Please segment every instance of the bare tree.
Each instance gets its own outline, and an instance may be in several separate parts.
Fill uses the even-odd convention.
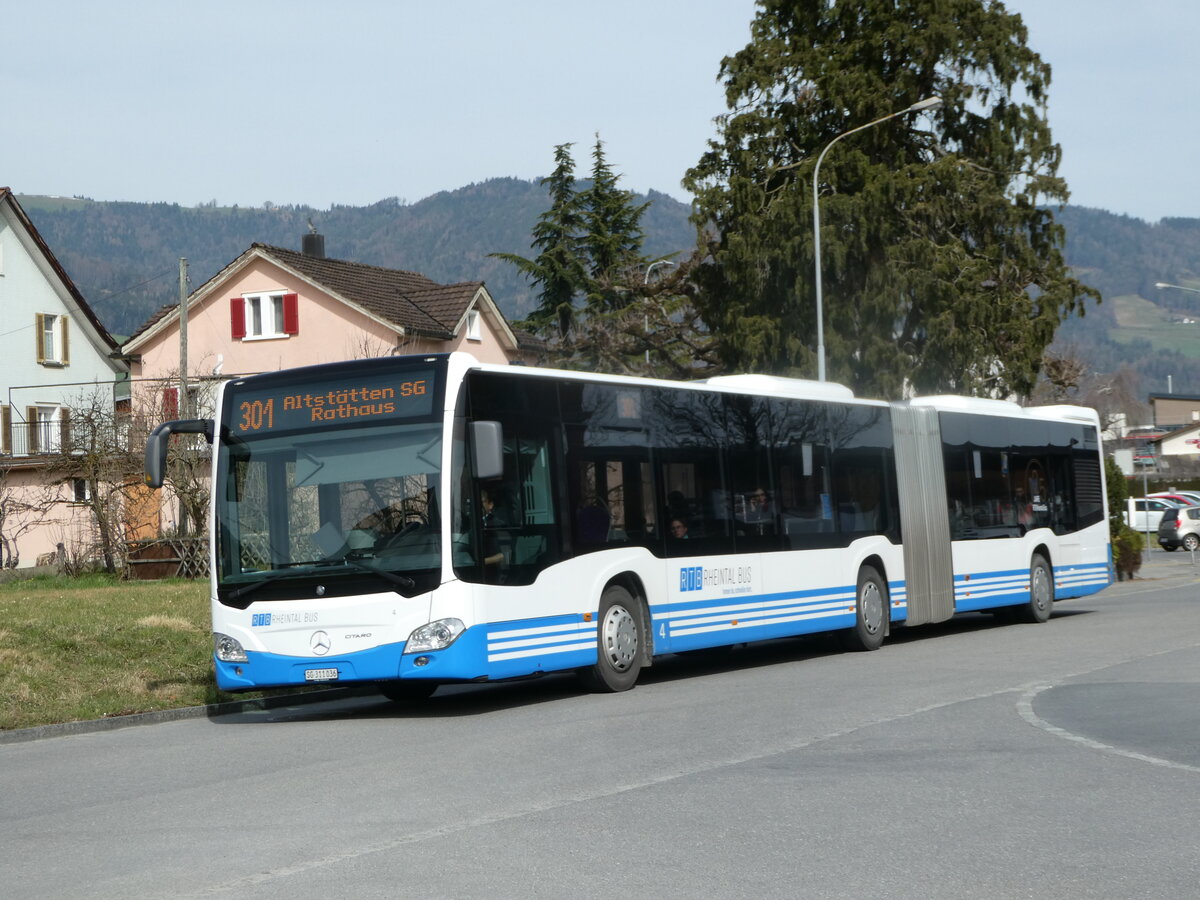
[[[91,520],[91,546],[73,549],[87,558],[98,559],[108,573],[116,573],[123,558],[125,545],[124,512],[127,500],[141,484],[142,455],[131,446],[128,421],[117,412],[109,387],[98,385],[89,391],[81,392],[69,406],[57,452],[46,458],[46,484],[60,487],[66,496],[57,502],[74,504],[87,510]]]
[[[566,367],[621,374],[654,376],[688,380],[722,374],[721,339],[706,327],[693,301],[694,288],[690,276],[698,261],[696,253],[654,283],[645,283],[643,269],[630,269],[598,282],[600,291],[623,297],[624,304],[608,310],[593,308],[585,315],[577,316],[570,333],[548,340],[547,357],[554,364]]]
[[[43,484],[22,485],[17,483],[15,467],[6,465],[0,469],[0,568],[16,568],[20,560],[19,539],[38,525],[42,524],[54,501],[50,490]]]
[[[210,494],[211,448],[202,436],[193,434],[180,434],[172,437],[164,477],[167,494],[179,505],[179,531],[203,534],[206,529]],[[164,421],[179,418],[181,412],[177,397],[178,378],[173,372],[160,380],[142,383],[135,393],[134,410],[130,417],[129,438],[135,451],[139,454],[139,473],[146,440],[150,432]],[[218,376],[192,376],[188,408],[189,418],[211,418],[215,413],[216,387],[220,380]],[[155,501],[156,509],[161,507],[162,497]]]

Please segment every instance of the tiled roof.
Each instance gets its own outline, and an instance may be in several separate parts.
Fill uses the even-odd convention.
[[[126,339],[124,343],[128,344],[150,329],[166,316],[174,312],[179,308],[179,304],[169,304],[159,308],[148,320],[143,323]]]
[[[249,249],[207,282],[197,293],[212,285],[252,254],[259,254],[315,283],[327,291],[357,305],[372,315],[402,328],[406,334],[442,340],[452,340],[456,328],[483,285],[481,281],[442,285],[416,272],[383,268],[350,261],[310,256],[300,252],[261,243],[253,243]],[[178,304],[171,304],[160,309],[138,328],[123,344],[128,347],[168,316],[178,312]]]
[[[79,310],[87,319],[105,345],[106,352],[117,351],[118,344],[101,322],[64,269],[16,199],[10,188],[0,186],[0,202],[7,201],[27,232],[75,302]]]
[[[373,314],[403,327],[408,332],[448,340],[481,286],[483,282],[469,282],[447,285],[439,284],[418,273],[371,266],[351,261],[314,257],[292,250],[256,243],[252,247],[335,293],[359,305]]]

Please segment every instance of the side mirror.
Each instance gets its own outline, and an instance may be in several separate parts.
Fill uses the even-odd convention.
[[[158,488],[162,486],[165,468],[168,439],[172,434],[187,433],[202,434],[211,446],[213,439],[213,421],[208,419],[168,421],[155,428],[148,437],[144,460],[144,481],[149,487]]]
[[[498,478],[503,475],[503,440],[501,423],[497,421],[473,421],[468,424],[473,454],[473,474],[475,478],[482,479]]]

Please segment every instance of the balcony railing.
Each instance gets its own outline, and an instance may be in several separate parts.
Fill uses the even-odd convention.
[[[100,427],[79,425],[68,419],[60,421],[13,422],[5,435],[0,427],[0,456],[13,458],[40,457],[61,454],[82,454],[94,448],[116,452],[140,452],[145,440],[145,428],[138,428],[130,421],[107,423]]]

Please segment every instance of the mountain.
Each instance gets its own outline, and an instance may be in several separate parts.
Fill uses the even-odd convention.
[[[1178,393],[1200,393],[1200,293],[1174,288],[1156,289],[1159,282],[1200,290],[1200,218],[1166,218],[1155,224],[1101,210],[1067,206],[1056,215],[1067,232],[1066,258],[1078,278],[1101,292],[1104,299],[1099,305],[1090,304],[1085,317],[1068,320],[1057,332],[1054,349],[1085,359],[1093,372],[1113,372],[1124,363],[1142,375],[1142,393],[1167,391],[1169,377]]]
[[[531,310],[535,299],[529,285],[512,265],[487,256],[500,251],[530,256],[531,229],[549,204],[545,189],[535,181],[501,178],[437,194],[409,206],[392,197],[366,207],[334,206],[325,211],[297,205],[252,208],[133,203],[22,196],[20,202],[95,311],[113,334],[130,334],[163,304],[178,302],[178,258],[187,257],[192,291],[257,241],[297,250],[310,222],[324,235],[327,256],[417,272],[443,283],[483,280],[506,315],[519,320]],[[653,190],[644,199],[652,202],[643,219],[647,255],[658,256],[689,250],[695,241],[688,206]]]
[[[297,249],[311,222],[325,235],[328,256],[420,272],[441,283],[482,280],[508,317],[521,319],[533,308],[533,291],[513,266],[487,256],[502,251],[531,257],[530,231],[550,201],[539,182],[500,178],[440,193],[410,205],[391,197],[366,207],[334,206],[325,211],[296,205],[250,208],[114,202],[23,196],[19,201],[109,330],[128,335],[163,304],[178,302],[178,257],[188,257],[193,290],[256,241]],[[1169,375],[1179,391],[1200,393],[1200,323],[1200,294],[1155,288],[1156,281],[1200,288],[1200,219],[1166,219],[1154,224],[1100,210],[1068,206],[1056,213],[1067,232],[1066,257],[1080,279],[1101,291],[1105,300],[1061,327],[1054,348],[1086,360],[1094,372],[1113,372],[1126,363],[1142,375],[1142,392],[1166,390]],[[689,250],[695,242],[687,205],[652,190],[646,198],[652,202],[643,219],[647,255],[658,256]]]

